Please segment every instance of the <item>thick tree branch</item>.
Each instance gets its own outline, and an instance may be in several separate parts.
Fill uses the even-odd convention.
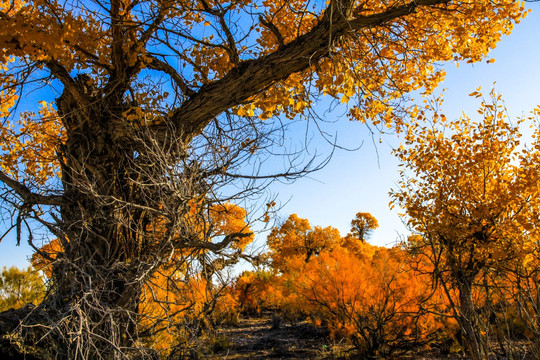
[[[31,205],[39,204],[44,205],[61,205],[63,202],[63,196],[47,196],[34,193],[25,185],[7,176],[4,172],[0,171],[0,180],[6,185],[17,193],[22,199],[26,204]]]
[[[195,91],[192,90],[185,81],[176,70],[175,68],[170,65],[166,62],[159,59],[153,56],[149,56],[152,60],[152,62],[148,63],[147,67],[154,70],[161,71],[170,76],[175,83],[186,96],[191,96],[195,94]]]
[[[420,6],[430,6],[447,3],[449,0],[416,0],[403,5],[392,7],[383,12],[371,15],[361,16],[351,19],[353,10],[354,1],[348,0],[334,0],[330,4],[320,22],[312,30],[274,52],[270,54],[257,59],[242,62],[221,79],[203,86],[180,107],[174,113],[172,119],[180,136],[186,141],[201,133],[208,123],[219,114],[237,105],[245,102],[252,96],[295,73],[303,71],[314,65],[317,61],[329,55],[331,49],[329,45],[341,37],[357,30],[378,26],[413,12]]]
[[[279,45],[279,48],[281,48],[285,45],[283,36],[282,35],[277,27],[270,20],[266,20],[261,14],[259,18],[260,23],[267,28],[273,33],[277,40]]]
[[[52,60],[45,62],[45,66],[49,69],[52,75],[59,80],[63,84],[65,91],[69,93],[73,98],[76,102],[80,104],[81,111],[85,110],[87,104],[87,100],[85,96],[80,92],[79,87],[76,82],[71,76],[67,70],[59,62]]]

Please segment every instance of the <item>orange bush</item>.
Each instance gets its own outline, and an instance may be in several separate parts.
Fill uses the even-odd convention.
[[[438,327],[434,317],[424,312],[422,308],[428,306],[426,296],[429,292],[423,280],[414,273],[409,271],[404,259],[404,253],[399,249],[378,248],[365,244],[374,251],[371,257],[361,258],[342,248],[323,254],[307,264],[297,285],[299,292],[314,316],[327,325],[333,335],[347,337],[365,356],[388,355],[400,350],[407,350],[414,346],[425,343]]]

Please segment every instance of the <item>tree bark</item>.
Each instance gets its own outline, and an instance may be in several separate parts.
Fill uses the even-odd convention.
[[[458,321],[463,332],[463,338],[469,354],[472,360],[483,360],[487,359],[488,352],[487,349],[486,339],[480,332],[478,321],[478,317],[472,296],[472,279],[467,279],[459,282],[459,296],[460,312]]]

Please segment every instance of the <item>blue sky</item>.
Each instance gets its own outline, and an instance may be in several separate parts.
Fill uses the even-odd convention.
[[[364,142],[362,148],[355,152],[338,151],[328,166],[318,172],[291,185],[274,187],[274,191],[279,192],[281,201],[289,200],[280,213],[286,218],[290,213],[297,213],[300,217],[307,218],[312,225],[335,226],[344,236],[349,230],[351,221],[358,211],[369,212],[378,219],[379,229],[374,232],[369,242],[376,245],[392,245],[408,232],[398,215],[398,209],[390,210],[388,204],[390,200],[388,193],[398,179],[398,162],[391,153],[392,147],[399,146],[400,138],[390,135],[375,135],[374,144],[368,130],[362,124],[343,124],[345,128],[340,130],[341,139],[348,144]],[[467,95],[480,86],[486,95],[493,88],[502,95],[510,115],[515,116],[527,113],[540,103],[540,4],[531,3],[529,7],[533,10],[521,23],[517,24],[511,35],[503,37],[497,48],[489,54],[497,61],[491,64],[484,62],[472,64],[459,63],[459,69],[454,62],[443,65],[448,74],[436,93],[446,88],[443,109],[449,119],[458,118],[463,111],[474,118],[480,100]]]
[[[371,134],[365,126],[359,123],[352,123],[344,119],[337,120],[338,142],[352,148],[364,144],[358,151],[337,151],[328,165],[323,169],[289,185],[275,184],[270,188],[284,205],[280,212],[282,219],[293,213],[309,220],[312,225],[335,226],[344,235],[348,232],[351,219],[359,211],[372,213],[379,221],[380,228],[374,232],[370,242],[377,245],[392,245],[402,236],[408,234],[395,209],[390,211],[388,193],[398,179],[397,161],[391,153],[392,147],[399,145],[399,137],[388,135]],[[540,101],[540,4],[531,3],[532,12],[516,27],[511,35],[504,37],[499,45],[489,56],[496,59],[495,63],[460,64],[459,69],[453,64],[444,65],[448,75],[440,88],[446,88],[444,110],[449,118],[457,118],[462,111],[474,115],[479,102],[467,95],[480,86],[487,92],[493,87],[502,94],[511,115],[516,116],[532,110]],[[0,244],[0,266],[26,266],[31,250],[27,245],[15,246],[14,236],[7,236]],[[337,112],[328,115],[328,120],[332,121],[341,113]]]

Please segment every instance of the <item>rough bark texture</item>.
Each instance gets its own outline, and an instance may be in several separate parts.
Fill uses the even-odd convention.
[[[482,360],[488,358],[486,339],[481,335],[478,320],[478,316],[472,296],[472,279],[468,280],[470,281],[460,282],[459,291],[460,315],[458,319],[458,322],[463,332],[463,338],[466,347],[472,360]]]

